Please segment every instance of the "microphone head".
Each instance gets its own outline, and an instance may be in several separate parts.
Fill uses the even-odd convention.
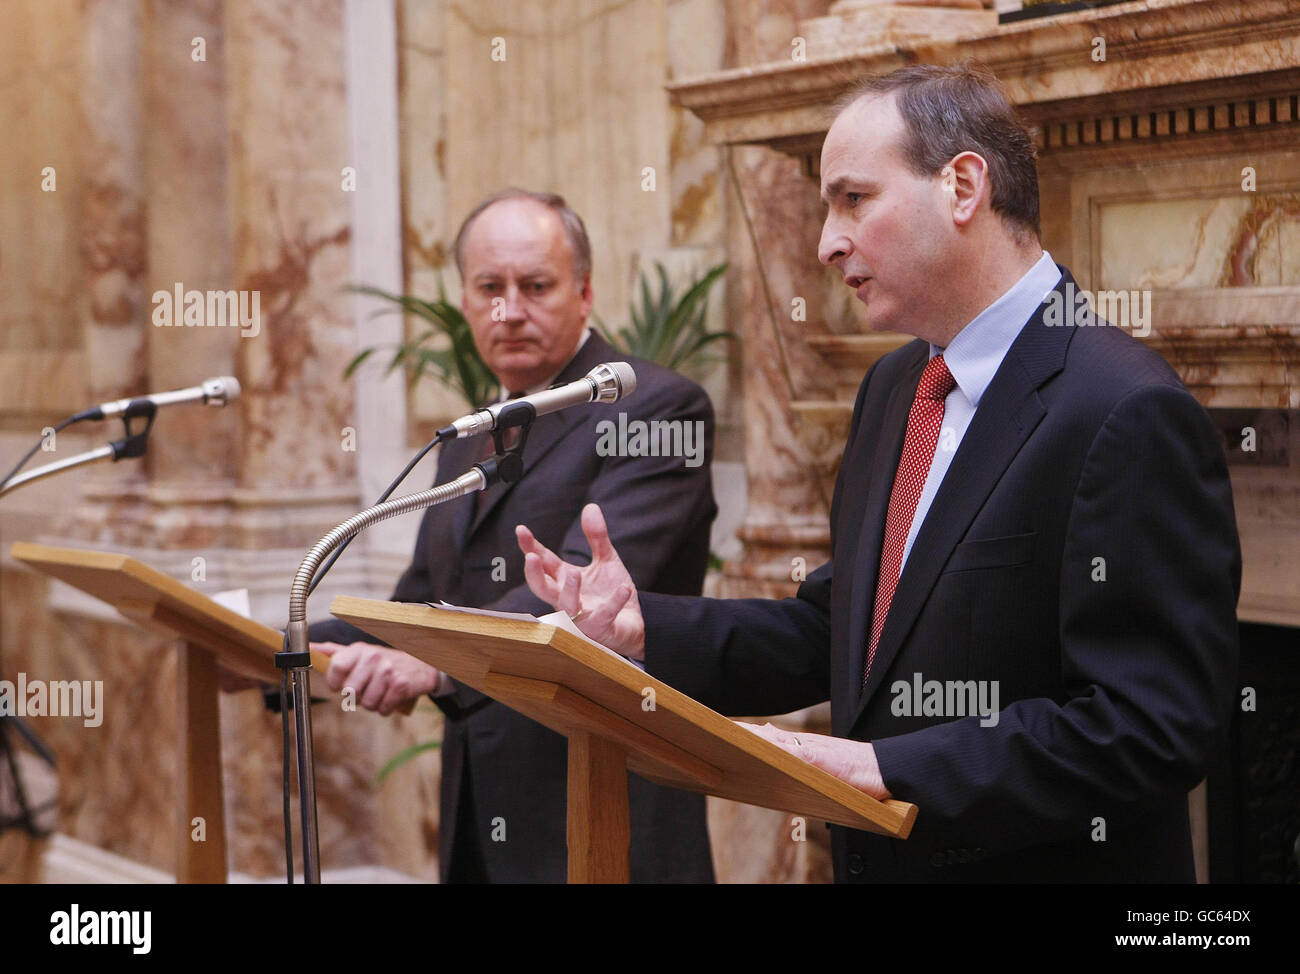
[[[236,378],[229,376],[222,376],[208,379],[203,382],[201,387],[204,394],[204,403],[213,406],[224,406],[238,399],[241,391],[240,384]]]
[[[628,362],[602,363],[587,374],[587,378],[595,384],[596,391],[592,401],[599,402],[615,402],[635,391],[637,382],[635,372]]]

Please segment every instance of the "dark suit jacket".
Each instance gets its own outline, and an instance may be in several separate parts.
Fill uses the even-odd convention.
[[[412,562],[394,590],[394,602],[438,601],[497,610],[545,614],[552,609],[529,593],[513,528],[526,523],[541,542],[570,562],[586,563],[591,554],[579,524],[580,510],[591,501],[604,510],[613,542],[640,589],[698,596],[707,568],[710,525],[716,513],[710,471],[713,431],[712,406],[702,389],[682,376],[643,360],[621,355],[594,333],[556,381],[575,381],[601,362],[628,359],[637,373],[637,391],[621,402],[572,408],[537,418],[525,446],[523,479],[514,486],[495,485],[476,498],[466,497],[424,512]],[[567,755],[565,738],[466,687],[458,686],[454,695],[435,699],[447,716],[442,752],[440,866],[445,881],[459,830],[473,828],[493,882],[564,882],[566,875],[565,811]],[[636,882],[712,882],[713,876],[703,797],[653,784],[630,775],[631,877]],[[598,424],[607,419],[617,425],[620,411],[634,419],[702,423],[705,462],[689,468],[682,456],[602,456],[597,454]],[[480,458],[481,438],[444,444],[438,462],[437,483],[455,479]],[[311,639],[376,641],[338,619],[311,626]],[[468,772],[477,822],[459,822],[460,792]],[[492,841],[493,819],[505,819],[505,842]]]
[[[920,806],[915,828],[906,842],[834,827],[832,844],[838,881],[1186,881],[1193,878],[1186,794],[1202,777],[1224,731],[1235,692],[1240,557],[1227,470],[1218,437],[1206,414],[1160,356],[1115,327],[1050,327],[1041,307],[1024,327],[986,391],[921,528],[894,595],[865,694],[860,687],[889,494],[928,345],[916,340],[873,365],[860,388],[831,512],[832,560],[808,577],[794,599],[731,602],[643,596],[650,673],[733,716],[784,712],[830,698],[835,735],[874,743],[885,784],[894,796]],[[917,673],[926,681],[997,681],[1001,711],[997,726],[981,726],[980,717],[902,715],[900,682],[911,685]]]

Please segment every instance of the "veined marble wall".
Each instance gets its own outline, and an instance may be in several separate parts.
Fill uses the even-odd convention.
[[[14,4],[5,11],[6,29],[0,33],[0,117],[28,133],[29,137],[0,139],[0,195],[6,201],[0,219],[0,414],[44,418],[76,409],[85,396],[85,365],[82,337],[77,322],[81,240],[77,231],[87,175],[78,152],[82,124],[77,93],[81,71],[76,40],[83,19],[77,0]]]
[[[0,188],[6,199],[0,230],[0,449],[16,458],[47,424],[95,401],[187,385],[220,373],[238,376],[245,394],[223,413],[189,406],[161,413],[146,460],[73,472],[0,500],[0,541],[33,540],[126,551],[205,592],[248,587],[255,618],[280,626],[292,573],[306,548],[373,493],[360,468],[399,470],[409,445],[463,407],[449,391],[424,387],[402,404],[400,383],[367,366],[351,384],[340,373],[359,346],[395,339],[400,324],[376,319],[343,288],[383,272],[383,218],[365,228],[347,180],[384,179],[384,150],[396,152],[400,182],[400,287],[431,295],[441,272],[453,297],[459,289],[448,248],[460,218],[483,195],[511,183],[563,192],[587,222],[595,250],[596,311],[613,327],[624,323],[638,273],[660,259],[679,277],[732,258],[726,288],[716,290],[713,326],[742,331],[751,350],[704,377],[720,418],[718,494],[733,520],[744,514],[744,452],[766,444],[742,410],[741,386],[782,381],[767,332],[739,324],[764,285],[732,259],[734,248],[772,248],[770,271],[786,290],[821,293],[812,240],[785,241],[785,221],[805,222],[816,201],[789,194],[790,161],[759,149],[733,159],[749,214],[737,206],[726,152],[706,143],[700,121],[668,101],[665,82],[775,55],[798,19],[823,13],[829,0],[646,0],[632,4],[331,0],[11,0],[0,45]],[[166,872],[175,865],[176,660],[170,640],[135,629],[92,600],[19,567],[6,555],[0,567],[0,677],[104,680],[104,722],[94,729],[60,717],[32,721],[61,756],[60,830],[80,840]],[[399,748],[440,735],[440,717],[427,705],[405,719],[319,710],[314,718],[323,858],[327,869],[374,864],[428,880],[436,877],[438,754],[426,753],[379,788],[374,773]],[[230,869],[271,878],[281,869],[278,722],[253,695],[220,699]],[[720,879],[784,881],[825,875],[824,830],[811,826],[800,844],[786,815],[719,803],[712,810]],[[258,327],[156,327],[153,295],[182,290],[258,292]],[[410,545],[361,539],[310,603],[317,617],[335,592],[386,595]],[[755,495],[772,521],[817,516],[816,481],[802,477],[789,491]],[[384,110],[356,79],[378,56],[396,76],[395,118],[359,121],[358,113]],[[106,426],[59,435],[56,456],[66,456],[120,434]],[[372,20],[389,15],[395,44],[376,53]],[[44,166],[56,170],[57,190],[41,191]],[[795,363],[802,382],[812,362]]]
[[[1300,193],[1245,195],[1238,191],[1234,195],[1106,203],[1100,209],[1101,286],[1110,289],[1134,289],[1300,285]]]
[[[386,416],[357,407],[389,386],[378,376],[343,383],[341,373],[362,339],[352,296],[353,225],[345,168],[350,164],[346,1],[98,0],[83,3],[18,0],[6,7],[0,99],[6,202],[0,233],[0,275],[6,326],[0,339],[0,418],[5,456],[17,458],[47,424],[95,401],[194,384],[211,374],[234,374],[244,386],[239,404],[220,412],[189,405],[160,412],[145,460],[99,466],[27,487],[0,502],[0,538],[7,552],[0,577],[0,670],[5,678],[104,680],[102,724],[46,716],[30,723],[60,754],[60,828],[79,840],[167,872],[175,863],[176,662],[171,641],[125,623],[98,603],[20,568],[6,556],[13,540],[33,540],[125,551],[211,595],[228,588],[248,588],[255,618],[281,626],[292,574],[307,547],[361,504],[356,442],[384,441]],[[315,716],[322,848],[327,868],[393,863],[412,876],[436,877],[436,810],[429,819],[437,774],[402,773],[381,793],[375,771],[402,746],[438,734],[438,719],[424,710],[401,723],[323,708]],[[279,723],[253,694],[220,699],[230,868],[252,876],[275,876],[281,868]],[[255,325],[234,328],[207,318],[203,327],[159,326],[153,295],[181,290],[257,293]],[[323,616],[333,593],[387,594],[400,566],[362,538],[312,601],[312,616]],[[54,453],[38,454],[33,464],[64,457],[121,434],[111,423],[59,435]],[[406,459],[402,444],[369,453],[371,462],[394,473]],[[42,192],[42,167],[57,170],[57,190]]]
[[[607,5],[575,0],[539,5],[497,0],[469,4],[427,0],[402,0],[398,5],[400,27],[403,214],[403,237],[408,289],[433,296],[441,279],[453,297],[460,293],[451,246],[462,217],[482,198],[509,185],[561,193],[583,218],[592,241],[595,313],[611,327],[624,325],[639,272],[661,259],[675,275],[687,275],[724,258],[723,193],[720,152],[704,142],[701,123],[683,109],[670,106],[662,86],[670,79],[720,67],[725,48],[724,7],[715,0],[663,0]],[[463,404],[430,388],[417,392],[416,413],[428,428],[454,414]],[[715,370],[706,380],[725,428],[738,422],[726,370]],[[739,459],[737,437],[723,437],[722,457]],[[711,327],[725,327],[720,313]]]

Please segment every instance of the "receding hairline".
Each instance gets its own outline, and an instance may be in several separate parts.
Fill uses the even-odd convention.
[[[829,118],[832,124],[851,109],[868,100],[890,99],[894,104],[898,116],[902,121],[902,113],[896,102],[903,87],[897,87],[878,90],[862,87],[874,79],[868,79],[855,84],[832,101],[828,109]]]
[[[897,103],[897,91],[892,90],[881,92],[872,92],[850,93],[843,96],[835,104],[843,103],[840,108],[833,113],[828,131],[843,115],[869,99],[876,100],[893,96],[893,116],[896,122],[896,131],[888,148],[898,160],[906,164],[907,160],[904,144],[908,136],[908,129],[900,108]],[[851,175],[842,176],[822,185],[823,194],[822,199],[825,203],[825,191],[831,190],[837,185],[847,180],[853,181]]]
[[[593,271],[589,238],[583,220],[562,196],[556,193],[530,191],[516,187],[509,187],[481,200],[461,223],[452,245],[453,258],[463,282],[466,277],[464,264],[465,248],[472,230],[481,216],[500,203],[522,200],[534,203],[553,214],[558,223],[570,255],[570,270],[575,282],[582,286],[590,277]]]
[[[539,215],[550,218],[554,229],[558,230],[570,255],[576,271],[577,255],[565,227],[561,214],[552,207],[523,195],[493,200],[476,213],[466,224],[462,237],[462,256],[468,245],[474,229],[487,213],[505,204],[524,204],[538,211]]]

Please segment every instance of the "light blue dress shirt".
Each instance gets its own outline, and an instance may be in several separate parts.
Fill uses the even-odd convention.
[[[902,566],[906,565],[914,541],[984,393],[1024,325],[1062,277],[1049,253],[1045,252],[1020,280],[963,328],[945,349],[931,344],[930,358],[942,353],[956,384],[945,400],[945,410],[939,440],[904,548]]]

